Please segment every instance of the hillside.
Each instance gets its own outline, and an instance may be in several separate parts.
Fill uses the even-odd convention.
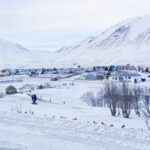
[[[87,66],[96,65],[122,64],[128,64],[128,63],[137,65],[138,64],[142,65],[143,64],[150,64],[149,56],[150,52],[150,16],[145,16],[147,17],[141,17],[129,19],[125,21],[110,28],[98,36],[96,37],[91,37],[84,40],[68,47],[65,47],[59,50],[58,58],[62,58],[57,60],[62,63],[66,65],[78,64]]]
[[[116,25],[111,27],[102,33],[98,36],[94,37],[90,37],[82,41],[76,43],[69,46],[64,47],[55,52],[39,51],[32,51],[28,50],[17,44],[13,44],[7,41],[0,40],[0,67],[28,67],[26,68],[33,67],[70,67],[79,65],[83,66],[104,65],[109,65],[116,64],[120,65],[123,64],[146,65],[150,65],[149,53],[150,55],[150,16],[146,16],[144,17],[140,17],[129,19]]]
[[[24,66],[26,64],[30,62],[30,63],[34,60],[33,57],[32,53],[28,50],[19,45],[15,44],[12,44],[11,42],[0,39],[0,66],[3,67],[7,67],[12,66],[10,67],[20,66]]]
[[[51,66],[49,62],[50,62],[51,53],[46,51],[32,51],[25,48],[18,44],[14,44],[8,41],[1,39],[0,40],[0,67],[3,68],[25,68],[40,67]]]

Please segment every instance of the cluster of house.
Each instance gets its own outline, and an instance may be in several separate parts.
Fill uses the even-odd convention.
[[[145,81],[140,74],[140,72],[150,72],[150,67],[141,66],[137,66],[137,67],[127,64],[129,65],[120,65],[114,66],[116,65],[106,66],[96,66],[87,68],[83,68],[79,66],[75,68],[52,68],[44,69],[46,68],[34,69],[16,69],[12,70],[12,69],[1,70],[0,72],[0,76],[17,75],[22,75],[37,76],[49,74],[52,77],[50,78],[52,81],[56,81],[63,78],[68,78],[73,76],[80,75],[81,80],[82,79],[89,80],[101,80],[106,79],[112,81],[118,81],[122,82],[123,81],[127,81],[136,83],[141,81]]]
[[[127,81],[128,82],[136,83],[141,82],[145,82],[146,80],[146,79],[142,77],[141,73],[148,72],[147,69],[149,67],[144,67],[138,66],[138,67],[127,65],[125,66],[101,66],[103,67],[98,66],[94,67],[91,69],[87,69],[85,73],[81,75],[80,79],[91,80],[102,80],[106,79],[110,81],[119,82]]]
[[[142,78],[142,76],[138,73],[126,72],[122,73],[118,72],[97,72],[99,73],[95,72],[89,72],[91,73],[86,73],[81,75],[80,78],[80,79],[91,80],[103,80],[105,79],[111,81],[117,82],[121,82],[125,81],[135,83],[142,82],[143,80],[143,82],[147,79]]]

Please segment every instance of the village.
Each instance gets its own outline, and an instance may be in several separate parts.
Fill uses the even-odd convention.
[[[128,64],[126,65],[121,65],[117,66],[113,65],[109,66],[100,66],[88,67],[84,68],[80,66],[79,66],[75,68],[50,68],[30,69],[4,69],[0,70],[0,77],[13,76],[21,76],[26,75],[32,78],[32,77],[43,78],[48,78],[52,81],[56,81],[58,80],[77,76],[78,77],[74,79],[87,80],[100,80],[117,81],[119,82],[126,81],[135,83],[140,82],[145,82],[147,77],[148,79],[150,76],[150,67],[145,67],[147,66],[141,67],[143,66],[138,66],[136,67]],[[1,79],[0,83],[10,82],[12,81],[2,81]],[[21,80],[16,80],[16,82],[24,82]]]

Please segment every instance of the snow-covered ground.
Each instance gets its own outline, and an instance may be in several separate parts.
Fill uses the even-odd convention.
[[[50,117],[46,116],[39,116],[28,114],[20,113],[22,114],[4,112],[0,112],[0,149],[4,150],[7,149],[15,149],[19,150],[23,149],[40,150],[89,150],[111,150],[113,147],[113,150],[128,150],[126,149],[133,150],[150,150],[149,144],[150,140],[149,132],[142,129],[122,129],[114,127],[106,126],[99,124],[93,124],[92,122],[88,123],[84,121],[75,120],[71,120],[66,118]]]
[[[47,77],[46,79],[30,78],[22,75],[23,83],[12,83],[15,87],[19,88],[26,84],[41,85],[39,84],[49,83],[56,88],[37,90],[31,93],[36,93],[38,97],[42,97],[43,101],[38,101],[38,105],[31,105],[31,98],[25,93],[6,96],[0,99],[0,150],[113,150],[150,150],[150,133],[147,129],[143,117],[137,117],[132,111],[130,119],[125,119],[121,116],[111,117],[110,113],[108,108],[91,107],[81,100],[81,96],[88,91],[92,91],[95,93],[103,86],[103,82],[97,81],[81,81],[72,79],[56,81],[50,81]],[[16,79],[20,78],[20,76],[15,76],[13,77],[7,77],[1,78],[1,80]],[[5,92],[5,88],[10,84],[1,84],[0,89],[1,92]],[[150,82],[146,82],[144,86],[148,86]],[[120,127],[125,124],[125,129]],[[102,124],[103,121],[105,125]]]

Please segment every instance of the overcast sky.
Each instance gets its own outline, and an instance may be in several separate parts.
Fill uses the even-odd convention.
[[[0,0],[0,38],[9,40],[16,43],[19,43],[25,47],[30,49],[53,50],[59,49],[61,47],[70,43],[76,42],[88,37],[98,35],[102,31],[115,24],[126,19],[137,16],[142,16],[150,14],[150,0]]]

